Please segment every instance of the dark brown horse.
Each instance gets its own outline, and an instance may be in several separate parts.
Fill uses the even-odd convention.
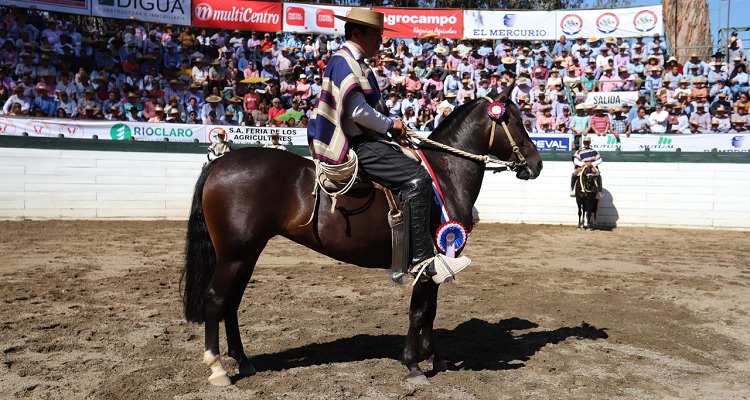
[[[219,322],[224,319],[229,356],[238,360],[240,375],[250,375],[256,372],[245,354],[241,342],[237,311],[260,254],[271,237],[280,235],[332,258],[366,268],[389,268],[391,258],[391,239],[387,216],[389,208],[385,197],[381,191],[371,190],[338,198],[335,214],[330,213],[330,201],[325,195],[316,203],[312,195],[314,180],[314,164],[310,160],[287,152],[271,149],[245,148],[231,153],[206,166],[196,184],[188,227],[183,284],[184,313],[188,322],[205,322],[205,346],[204,361],[213,371],[208,380],[215,385],[227,385],[231,382],[219,358]],[[523,127],[518,109],[508,98],[509,88],[496,98],[506,105],[506,111],[497,124],[495,133],[487,110],[490,103],[487,98],[476,99],[456,109],[429,137],[433,140],[473,154],[482,155],[492,154],[500,159],[519,163],[514,168],[518,179],[535,179],[542,169],[542,162],[536,148]],[[472,225],[472,207],[478,196],[485,170],[484,162],[468,159],[436,148],[424,147],[424,155],[431,165],[442,189],[450,217],[470,229]],[[434,369],[445,370],[445,363],[435,351],[432,336],[439,286],[429,280],[414,285],[409,312],[409,326],[401,361],[409,370],[408,380],[425,384],[426,379],[417,362],[430,358]],[[440,221],[438,211],[433,207],[431,226],[436,231]],[[315,218],[311,224],[305,225],[315,208]]]
[[[575,185],[575,192],[578,209],[578,230],[592,230],[597,227],[598,199],[596,199],[597,190],[596,181],[596,172],[594,172],[594,167],[587,165],[582,168]]]

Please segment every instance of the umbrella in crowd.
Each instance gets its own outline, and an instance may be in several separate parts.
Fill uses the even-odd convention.
[[[300,120],[299,119],[306,113],[303,111],[296,111],[292,112],[288,112],[277,117],[276,118],[277,121],[282,122],[286,122],[290,119]]]
[[[251,77],[249,78],[248,78],[241,80],[241,83],[247,83],[245,84],[254,83],[263,83],[269,80],[269,78],[261,77]]]

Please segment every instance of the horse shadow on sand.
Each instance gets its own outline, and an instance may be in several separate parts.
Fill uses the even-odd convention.
[[[491,371],[507,370],[522,368],[531,357],[546,346],[556,344],[570,338],[581,340],[607,339],[606,328],[597,328],[584,322],[578,327],[564,327],[551,330],[533,331],[516,334],[512,332],[535,329],[539,325],[529,320],[518,318],[503,319],[496,323],[474,318],[462,323],[452,330],[438,329],[434,330],[434,338],[438,351],[452,364],[450,368],[454,370]],[[296,348],[252,357],[252,362],[259,371],[279,371],[292,368],[324,364],[388,358],[399,361],[405,338],[401,335],[375,335],[363,334],[323,343],[313,343]],[[435,374],[427,371],[428,377]]]

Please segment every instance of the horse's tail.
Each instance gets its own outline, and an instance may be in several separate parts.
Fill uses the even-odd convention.
[[[204,309],[204,293],[213,275],[216,259],[214,247],[211,241],[206,224],[202,202],[205,183],[216,162],[209,162],[203,169],[196,183],[187,230],[185,250],[185,261],[180,283],[185,317],[187,321],[199,323],[204,322],[205,318]]]

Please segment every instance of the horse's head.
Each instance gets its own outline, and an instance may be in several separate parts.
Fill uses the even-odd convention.
[[[596,174],[593,166],[585,165],[581,171],[581,183],[582,189],[584,193],[592,193],[596,192],[596,188],[595,184]]]
[[[514,170],[518,179],[534,179],[539,176],[543,166],[541,157],[535,145],[531,140],[523,124],[520,112],[509,96],[513,87],[512,84],[492,100],[501,103],[505,106],[505,112],[497,122],[495,132],[491,132],[491,142],[489,153],[503,160],[515,162]],[[485,106],[485,115],[489,116],[487,107]]]

